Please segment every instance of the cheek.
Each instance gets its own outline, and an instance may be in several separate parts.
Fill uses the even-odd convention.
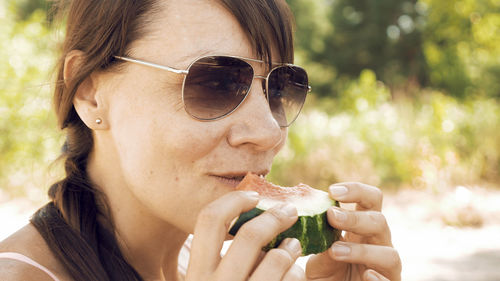
[[[136,199],[153,214],[162,219],[180,227],[186,231],[190,232],[200,208],[220,195],[213,187],[207,186],[203,174],[207,172],[205,164],[222,139],[224,134],[209,124],[197,121],[188,116],[182,111],[177,111],[166,104],[158,102],[148,102],[136,100],[134,105],[122,104],[113,114],[112,133],[118,156],[118,160],[124,183]]]
[[[111,134],[116,147],[119,158],[124,170],[130,174],[141,176],[146,176],[154,171],[153,166],[161,166],[165,167],[166,160],[171,156],[169,150],[175,150],[170,146],[176,142],[176,136],[175,132],[178,131],[176,119],[176,115],[180,111],[175,108],[174,93],[169,95],[165,94],[163,89],[153,84],[153,81],[144,81],[129,88],[123,87],[121,92],[112,99],[110,104]],[[148,87],[138,89],[139,85],[151,85]]]

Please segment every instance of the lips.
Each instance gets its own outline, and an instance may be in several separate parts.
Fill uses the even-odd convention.
[[[241,182],[243,178],[237,177],[232,177],[234,178],[228,177],[214,176],[219,182],[225,185],[227,185],[231,187],[232,188],[236,188],[240,182]]]
[[[224,184],[229,185],[234,188],[240,183],[248,172],[244,171],[246,172],[235,172],[215,174],[211,175],[215,178],[220,182]],[[268,171],[258,171],[254,172],[250,172],[260,176],[263,177],[267,175]]]
[[[218,177],[226,179],[231,180],[241,181],[244,177],[245,176],[216,176]]]

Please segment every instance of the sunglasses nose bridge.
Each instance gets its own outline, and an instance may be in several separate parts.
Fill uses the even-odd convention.
[[[268,77],[260,75],[254,75],[253,79],[255,80],[256,79],[262,79],[263,81],[262,80],[263,84],[262,82],[262,88],[264,92],[264,94],[266,97],[267,99],[267,81]]]

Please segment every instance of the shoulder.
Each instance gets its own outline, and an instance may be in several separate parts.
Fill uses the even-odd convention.
[[[18,253],[27,257],[46,268],[61,280],[71,280],[61,263],[55,258],[45,241],[33,225],[28,224],[4,240],[0,242],[0,252],[11,252]],[[21,261],[10,259],[0,258],[0,280],[52,280],[52,278],[44,272],[36,267]]]
[[[54,281],[48,274],[35,267],[20,261],[9,259],[0,259],[0,280],[25,281],[37,280],[44,281]]]

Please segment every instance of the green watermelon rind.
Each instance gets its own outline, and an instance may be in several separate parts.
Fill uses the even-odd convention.
[[[263,248],[264,251],[269,251],[270,249],[277,248],[284,239],[289,238],[295,238],[300,241],[302,248],[302,255],[306,256],[307,255],[320,253],[329,249],[334,242],[340,239],[341,231],[332,227],[327,220],[326,209],[324,212],[311,216],[299,216],[297,222],[288,229],[278,235]],[[258,208],[253,208],[251,210],[241,214],[228,232],[234,237],[243,224],[266,211]],[[338,206],[338,202],[332,201],[333,202],[332,206]]]

